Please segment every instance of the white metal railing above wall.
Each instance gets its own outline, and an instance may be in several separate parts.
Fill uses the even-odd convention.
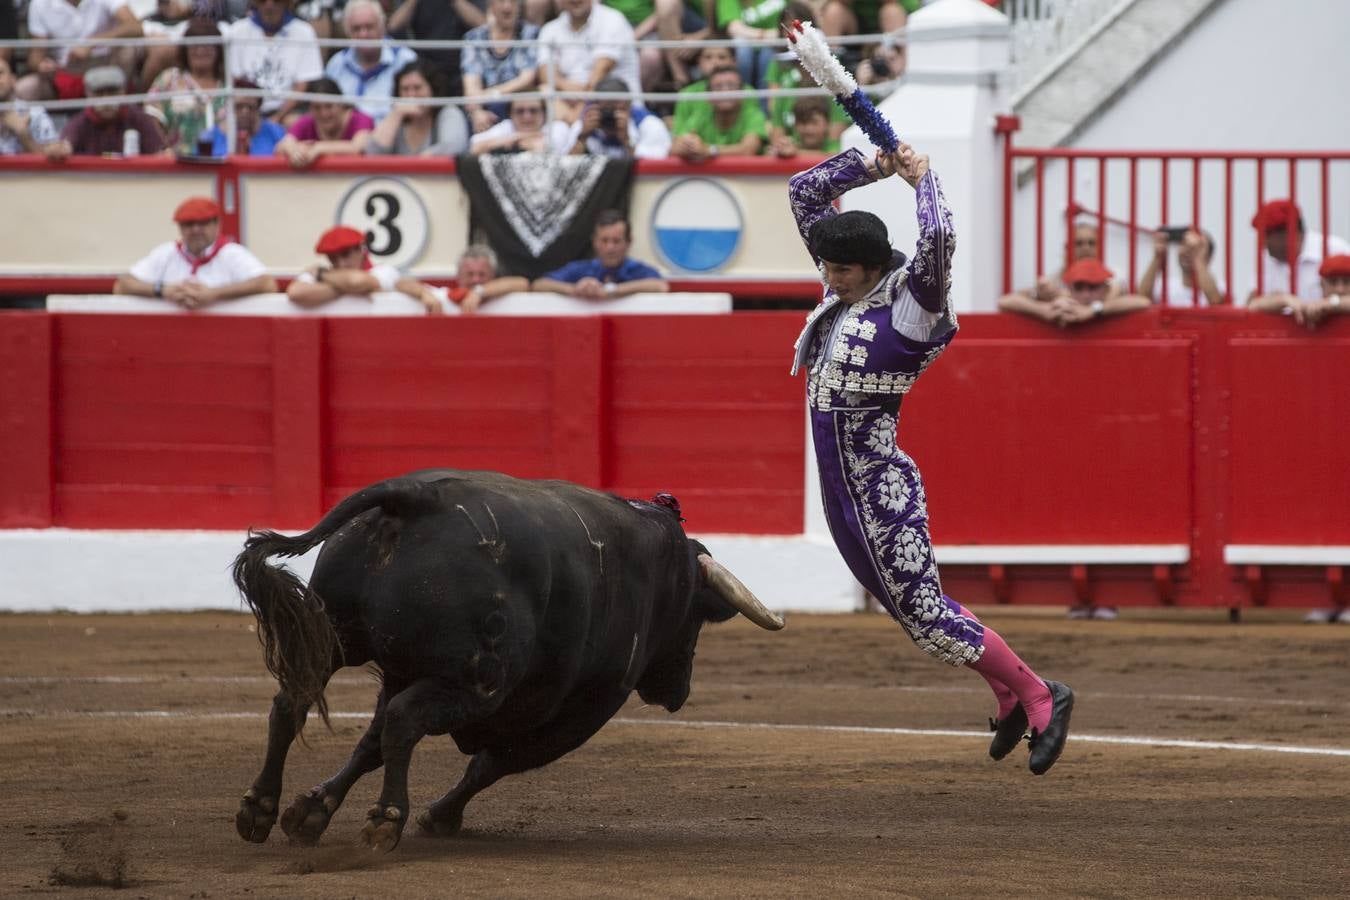
[[[1012,26],[1010,87],[1014,106],[1041,84],[1132,4],[1136,0],[1003,0],[1002,9],[1009,18]]]

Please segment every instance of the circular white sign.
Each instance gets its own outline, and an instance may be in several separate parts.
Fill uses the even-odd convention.
[[[421,259],[429,238],[430,222],[426,206],[417,191],[401,179],[381,176],[361,179],[353,184],[339,203],[336,219],[338,224],[345,225],[364,231],[372,260],[405,271]]]
[[[736,255],[744,228],[742,212],[734,195],[721,183],[707,177],[691,177],[674,180],[656,199],[651,216],[651,230],[654,244],[663,261],[675,269],[690,272],[709,273],[723,270]]]

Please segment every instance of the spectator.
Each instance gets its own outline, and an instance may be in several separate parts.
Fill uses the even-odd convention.
[[[527,291],[530,287],[528,279],[518,276],[497,276],[497,255],[485,244],[471,244],[465,250],[459,260],[456,273],[457,287],[449,292],[450,298],[459,305],[464,314],[474,314],[483,302],[511,293]]]
[[[598,300],[644,293],[668,292],[669,285],[655,268],[627,256],[631,243],[630,226],[623,214],[615,210],[606,210],[600,214],[593,231],[592,246],[596,256],[590,259],[573,261],[535,280],[531,286],[534,291],[558,293],[583,299]]]
[[[1304,299],[1317,299],[1320,292],[1317,276],[1322,257],[1323,235],[1319,232],[1306,232],[1300,208],[1289,199],[1277,199],[1261,204],[1252,220],[1252,226],[1264,234],[1265,254],[1262,279],[1249,297],[1249,305],[1254,305],[1258,299],[1288,297],[1290,275],[1289,260],[1291,254],[1297,262],[1297,295]],[[1332,234],[1327,239],[1328,254],[1350,254],[1350,243]],[[1292,246],[1289,234],[1291,224],[1293,228]]]
[[[899,77],[904,72],[906,65],[905,47],[888,34],[863,57],[856,70],[856,79],[859,85],[870,85],[883,83]]]
[[[307,308],[313,308],[343,296],[356,295],[368,296],[378,291],[399,291],[421,303],[428,314],[438,315],[444,312],[441,301],[433,289],[413,278],[403,276],[393,267],[371,262],[364,234],[354,228],[338,225],[327,230],[320,236],[314,252],[327,256],[330,265],[311,267],[299,275],[288,287],[287,295],[292,302]]]
[[[915,12],[925,0],[847,0],[824,0],[819,6],[819,11],[815,18],[817,26],[828,36],[839,36],[861,34],[888,34],[906,26],[908,13]]]
[[[198,136],[214,127],[216,121],[223,122],[227,99],[224,95],[210,98],[189,94],[147,103],[144,110],[163,128],[166,144],[180,155],[196,155]],[[224,84],[224,48],[218,45],[197,44],[177,46],[177,67],[162,71],[148,92],[152,95],[179,92],[195,92],[220,89]],[[193,19],[183,33],[185,37],[220,37],[217,25],[209,19]]]
[[[765,75],[779,49],[770,45],[752,46],[747,42],[776,41],[779,37],[779,22],[788,4],[787,0],[715,0],[716,28],[738,42],[734,50],[736,62],[743,83],[756,86],[766,84]],[[816,19],[809,13],[805,18]],[[816,25],[823,27],[817,19]],[[839,32],[825,32],[832,35]]]
[[[469,139],[467,120],[459,109],[450,105],[440,106],[400,102],[373,131],[365,153],[374,155],[428,156],[432,155],[455,156],[467,151]],[[425,61],[415,60],[402,68],[393,79],[397,97],[412,100],[428,100],[439,95],[432,83],[440,77]]]
[[[274,156],[276,147],[286,135],[286,129],[279,124],[263,117],[261,113],[262,98],[256,96],[236,95],[233,101],[236,132],[235,153],[239,155],[264,156]],[[225,128],[228,124],[223,120],[218,120],[217,125],[202,136],[212,142],[212,156],[226,156],[229,151]],[[250,81],[241,80],[234,83],[235,90],[257,90],[258,86]]]
[[[1048,303],[1056,298],[1068,296],[1063,268],[1053,274],[1041,276],[1035,286],[1000,298],[999,303],[1000,308],[1025,307],[1028,302]],[[1097,226],[1083,221],[1073,225],[1072,256],[1068,263],[1078,260],[1099,258],[1100,246],[1100,235]],[[1113,282],[1110,289],[1110,297],[1121,292],[1119,282]]]
[[[138,106],[130,106],[114,102],[98,102],[98,98],[126,94],[126,75],[121,69],[111,65],[88,70],[84,76],[84,88],[91,101],[90,106],[67,122],[62,135],[76,155],[122,154],[124,147],[124,136],[127,131],[138,132],[140,154],[159,154],[164,147],[158,124]]]
[[[173,214],[181,235],[181,241],[161,244],[131,268],[130,273],[118,277],[114,287],[115,294],[160,298],[188,309],[197,309],[217,302],[277,291],[277,284],[259,260],[243,246],[220,234],[221,207],[214,201],[204,197],[192,197],[182,202]]]
[[[1350,254],[1338,254],[1327,257],[1319,266],[1320,284],[1320,299],[1304,299],[1284,293],[1271,294],[1256,298],[1250,304],[1251,309],[1258,311],[1292,315],[1297,322],[1311,329],[1318,327],[1330,316],[1350,312]]]
[[[483,0],[405,0],[393,13],[389,21],[389,32],[397,37],[424,40],[464,40],[470,30],[483,25],[486,20],[483,10]],[[460,51],[456,49],[438,50],[423,49],[418,56],[428,62],[439,75],[447,96],[457,97],[463,94]]]
[[[469,152],[473,154],[512,152],[547,152],[566,153],[571,146],[567,141],[569,126],[559,121],[549,123],[547,132],[545,128],[545,106],[541,99],[513,99],[510,104],[510,116],[481,133],[473,135],[470,141]]]
[[[780,96],[768,100],[768,133],[770,144],[778,156],[791,156],[795,123],[794,104],[800,97]],[[816,81],[792,53],[787,53],[773,59],[765,73],[766,87],[788,89],[818,87]],[[837,153],[840,137],[851,122],[842,107],[824,97],[829,141],[833,142]],[[780,20],[782,29],[790,29],[792,21],[810,17],[810,7],[799,0],[792,0],[785,9]]]
[[[629,96],[622,99],[606,99],[588,103],[580,119],[572,124],[567,136],[569,153],[576,155],[601,155],[618,158],[663,159],[669,154],[672,138],[661,118],[642,107],[634,107]],[[620,94],[625,91],[625,84],[620,80],[612,76],[600,81],[597,91]]]
[[[1103,317],[1121,314],[1148,307],[1152,303],[1145,297],[1131,294],[1111,296],[1113,273],[1096,258],[1088,257],[1076,261],[1065,269],[1062,277],[1068,293],[1046,299],[1036,299],[1017,294],[1008,295],[1000,299],[999,306],[1001,310],[1023,314],[1063,328],[1081,324]]]
[[[640,92],[639,70],[632,28],[622,13],[591,0],[560,0],[563,13],[542,27],[539,34],[539,80],[541,84],[565,91],[591,91],[609,75],[619,78],[635,96]],[[579,116],[583,104],[581,100],[559,100],[557,117],[570,124]]]
[[[708,36],[705,19],[697,9],[704,6],[711,12],[711,1],[688,3],[683,0],[604,0],[605,5],[622,13],[633,29],[635,39],[640,42],[649,39],[676,41],[685,40],[702,40]],[[668,68],[675,84],[682,87],[690,81],[685,63],[692,61],[697,54],[697,49],[680,50],[647,47],[638,49],[640,80],[644,90],[653,90],[662,80]]]
[[[1162,293],[1158,275],[1167,258],[1168,248],[1175,233],[1180,241],[1177,259],[1180,276],[1169,271],[1167,278],[1167,299],[1170,306],[1196,306],[1194,287],[1198,285],[1201,302],[1213,306],[1227,303],[1225,286],[1216,279],[1210,267],[1214,248],[1213,237],[1207,233],[1190,228],[1183,233],[1161,229],[1154,233],[1154,254],[1141,276],[1137,292],[1161,303]]]
[[[387,40],[384,9],[374,0],[350,0],[345,9],[343,20],[347,35],[352,40],[383,41],[382,46],[350,47],[340,50],[329,59],[324,74],[338,85],[346,96],[360,98],[356,107],[378,123],[389,113],[392,97],[396,95],[395,76],[419,58],[415,52],[405,47],[397,46]]]
[[[307,167],[323,155],[359,155],[364,152],[374,126],[370,117],[342,102],[328,102],[314,101],[311,105],[311,112],[298,117],[275,149],[275,154],[286,157],[294,169]],[[321,78],[310,87],[311,93],[342,97],[341,90],[331,79]]]
[[[708,91],[708,77],[713,71],[725,67],[735,67],[734,50],[728,46],[706,46],[699,49],[697,59],[697,68],[700,78],[680,89],[681,99],[676,101],[669,125],[672,135],[688,131],[692,122],[698,117],[712,114],[710,102],[698,96]],[[742,104],[759,107],[759,101],[753,98],[745,98]]]
[[[682,126],[684,131],[677,130],[672,146],[672,154],[688,161],[701,162],[720,155],[733,156],[752,156],[758,154],[766,139],[765,117],[757,104],[746,104],[739,97],[709,101],[707,106],[695,107],[692,115]],[[709,92],[737,91],[742,89],[741,76],[736,68],[728,66],[713,71],[708,78]]]
[[[840,149],[840,140],[834,133],[831,110],[838,107],[828,98],[817,96],[804,96],[795,98],[788,124],[781,128],[771,128],[771,145],[776,156],[787,158],[795,156],[800,151],[829,154],[837,153]]]
[[[31,106],[25,101],[15,99],[15,79],[11,65],[7,59],[0,57],[0,103],[15,102],[16,108],[0,112],[0,156],[24,153],[41,153],[54,162],[62,160],[71,154],[71,146],[62,139],[50,117],[40,106]]]
[[[55,49],[32,47],[28,49],[26,64],[29,73],[17,82],[16,91],[19,98],[30,101],[80,98],[88,95],[82,75],[92,67],[103,67],[113,63],[123,70],[124,76],[132,70],[136,54],[134,48],[123,48],[114,51],[96,46],[99,38],[110,39],[140,37],[143,33],[140,22],[128,4],[122,0],[31,0],[28,10],[28,32],[32,39],[89,40]]]
[[[468,98],[481,98],[492,102],[471,104],[466,107],[474,133],[481,133],[509,114],[509,105],[501,96],[534,88],[539,77],[536,46],[490,47],[488,41],[536,41],[539,33],[539,27],[522,19],[522,0],[490,0],[489,23],[470,30],[465,39],[476,44],[466,50],[461,63],[463,95]]]
[[[252,14],[231,24],[224,32],[229,42],[226,63],[233,79],[246,79],[271,92],[292,91],[303,92],[309,83],[323,77],[323,60],[313,27],[290,12],[290,0],[251,0]],[[262,103],[262,113],[284,124],[298,112],[299,101],[270,96]]]

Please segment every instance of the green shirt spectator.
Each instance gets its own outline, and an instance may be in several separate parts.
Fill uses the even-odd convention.
[[[671,149],[672,155],[690,161],[700,162],[719,155],[753,156],[758,154],[767,138],[766,120],[757,104],[747,104],[741,99],[729,98],[692,103],[693,110],[683,124],[685,130],[677,131]],[[742,89],[742,80],[736,67],[727,66],[715,70],[709,75],[707,91],[715,93],[736,91]]]

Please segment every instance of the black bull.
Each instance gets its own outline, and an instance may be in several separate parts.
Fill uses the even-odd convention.
[[[695,645],[703,623],[726,621],[739,611],[766,629],[783,625],[682,529],[676,508],[627,500],[564,482],[519,480],[495,473],[428,470],[374,484],[346,498],[308,532],[291,538],[267,531],[251,534],[234,565],[234,579],[256,617],[267,665],[281,687],[272,702],[264,767],[241,802],[235,825],[244,839],[263,842],[276,822],[285,756],[313,705],[328,722],[324,691],[330,676],[341,667],[374,663],[383,681],[372,721],[347,764],[333,777],[299,796],[280,817],[283,830],[298,842],[316,842],[357,778],[384,766],[383,790],[361,833],[363,844],[388,851],[397,845],[410,812],[406,778],[414,745],[425,735],[449,734],[471,760],[460,783],[418,817],[424,831],[455,834],[469,799],[504,776],[544,765],[581,746],[618,711],[635,688],[644,701],[677,711],[688,696]],[[301,555],[324,542],[309,585],[268,557]]]

